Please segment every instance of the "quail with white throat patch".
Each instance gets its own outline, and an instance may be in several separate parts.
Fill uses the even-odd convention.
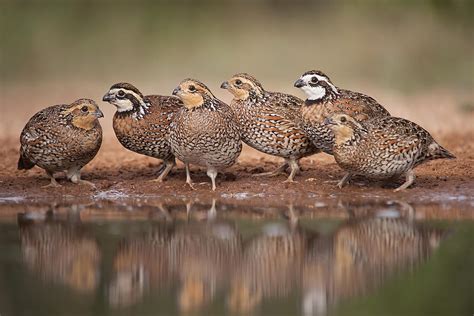
[[[117,109],[113,119],[113,127],[117,138],[124,147],[134,152],[159,159],[164,160],[164,168],[158,178],[152,181],[162,182],[166,177],[175,165],[175,158],[171,151],[171,147],[168,139],[169,133],[169,126],[176,112],[182,105],[181,101],[177,98],[173,96],[149,95],[145,96],[134,86],[128,83],[117,83],[112,86],[102,100],[115,105]]]
[[[234,120],[232,110],[228,105],[216,98],[204,84],[194,79],[184,79],[172,93],[181,99],[184,105],[176,114],[171,126],[170,139],[172,150],[176,157],[185,163],[186,169],[186,182],[193,188],[189,170],[189,163],[207,167],[207,174],[212,180],[212,191],[216,189],[215,179],[219,170],[233,165],[241,152],[242,146],[238,124]]]
[[[361,122],[346,114],[340,114],[336,113],[325,120],[325,124],[332,130],[335,136],[335,142],[333,150],[335,159],[339,166],[348,172],[338,184],[340,188],[354,175],[360,175],[374,179],[388,179],[405,175],[406,181],[394,191],[403,190],[409,187],[415,180],[414,168],[421,164],[431,160],[440,159],[455,159],[454,155],[437,143],[427,131],[418,125],[406,119],[394,117],[388,117],[376,118]]]
[[[81,179],[80,170],[95,157],[101,145],[102,139],[102,129],[98,119],[104,116],[95,102],[89,99],[80,99],[70,104],[63,104],[51,106],[40,111],[31,118],[22,131],[20,138],[20,157],[18,163],[18,170],[27,170],[37,166],[45,170],[52,182],[47,186],[55,187],[60,186],[54,177],[54,173],[65,171],[68,178],[71,182],[95,186],[91,183]]]
[[[319,151],[306,136],[302,129],[298,125],[301,120],[301,114],[300,109],[304,101],[289,94],[266,91],[257,79],[246,73],[235,74],[230,80],[223,82],[221,88],[228,90],[234,97],[230,105],[239,124],[242,134],[242,140],[249,146],[267,154],[278,156],[285,159],[285,163],[275,171],[258,175],[276,175],[290,167],[291,172],[286,182],[293,182],[295,174],[299,171],[299,159]]]
[[[327,153],[332,154],[332,149],[334,141],[334,136],[331,130],[323,123],[325,118],[334,113],[344,113],[349,115],[358,121],[364,121],[376,117],[382,117],[390,115],[388,111],[374,99],[364,94],[338,88],[331,81],[327,75],[320,71],[312,70],[304,73],[294,84],[294,86],[303,90],[308,97],[301,108],[302,122],[302,127],[315,146]]]

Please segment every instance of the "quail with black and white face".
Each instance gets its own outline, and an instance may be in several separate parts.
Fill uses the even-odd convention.
[[[164,160],[164,168],[158,178],[152,181],[162,182],[166,177],[175,165],[175,158],[171,151],[171,147],[168,139],[169,133],[169,127],[174,115],[183,103],[177,98],[173,96],[149,95],[145,96],[134,86],[128,83],[117,83],[112,86],[102,100],[115,105],[117,109],[113,119],[113,126],[116,136],[121,144],[126,148],[134,152],[159,159]]]
[[[325,118],[334,113],[346,113],[358,121],[364,121],[376,117],[382,117],[390,115],[388,111],[374,99],[364,94],[347,90],[341,89],[334,85],[326,74],[320,71],[312,70],[304,73],[294,84],[294,86],[303,90],[308,97],[301,108],[302,122],[302,127],[315,146],[319,148],[327,153],[332,154],[332,149],[334,141],[334,136],[331,130],[323,123]]]
[[[176,157],[185,163],[187,177],[186,182],[193,188],[189,170],[189,163],[207,167],[207,174],[212,180],[212,191],[216,189],[215,179],[219,171],[234,164],[240,153],[242,148],[240,129],[234,119],[232,110],[228,105],[216,98],[206,86],[198,80],[190,79],[184,79],[172,93],[181,99],[184,105],[176,114],[171,126],[170,139],[172,150]]]
[[[359,175],[375,179],[388,179],[405,175],[406,181],[394,191],[404,190],[409,187],[415,180],[414,168],[421,164],[431,160],[440,159],[455,159],[454,155],[437,143],[427,131],[418,125],[408,120],[391,116],[371,119],[360,123],[350,115],[337,113],[325,119],[326,126],[332,130],[335,136],[335,142],[333,150],[335,159],[339,166],[348,172],[338,184],[340,188],[354,175]]]
[[[299,126],[301,119],[300,108],[303,104],[303,100],[288,94],[266,91],[257,79],[246,73],[235,74],[230,80],[223,82],[221,88],[228,90],[234,97],[230,105],[242,132],[242,140],[249,146],[267,154],[278,156],[285,159],[285,163],[275,171],[258,175],[276,175],[283,171],[289,166],[291,170],[290,174],[286,182],[293,182],[295,174],[299,171],[299,159],[319,151],[311,142]]]
[[[71,182],[95,186],[91,183],[81,179],[81,169],[95,157],[101,145],[102,139],[102,129],[98,119],[104,116],[95,102],[89,99],[80,99],[70,104],[64,104],[51,106],[40,111],[31,118],[22,131],[20,138],[20,157],[18,163],[18,170],[27,170],[37,166],[45,170],[52,182],[48,185],[53,187],[60,186],[54,177],[54,173],[65,171],[68,178]]]

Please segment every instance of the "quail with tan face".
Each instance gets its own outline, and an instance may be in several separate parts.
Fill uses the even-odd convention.
[[[229,80],[221,84],[221,88],[227,89],[234,97],[230,105],[240,126],[242,133],[242,140],[248,145],[262,152],[284,158],[286,162],[275,171],[259,175],[275,175],[283,171],[289,166],[291,170],[289,177],[286,181],[293,182],[294,176],[299,170],[299,159],[319,151],[306,136],[304,132],[298,125],[301,120],[300,108],[303,104],[303,100],[288,94],[266,91],[258,80],[248,74],[243,73],[235,75]]]
[[[102,140],[102,129],[98,120],[103,114],[95,102],[89,99],[80,99],[70,104],[62,104],[49,107],[38,112],[31,118],[22,131],[20,138],[20,157],[18,163],[18,170],[32,169],[35,165],[45,170],[51,180],[50,186],[59,186],[53,175],[56,172],[66,171],[67,178],[74,183],[92,184],[87,181],[81,180],[80,170],[93,159],[99,150]]]
[[[406,181],[394,191],[404,190],[409,187],[415,180],[414,168],[426,161],[445,158],[452,159],[456,157],[438,144],[427,131],[418,125],[406,119],[394,117],[387,117],[377,118],[361,122],[346,114],[335,114],[325,120],[325,124],[332,130],[335,136],[335,142],[333,150],[335,159],[339,166],[348,172],[338,184],[340,188],[349,180],[352,175],[361,175],[369,178],[380,179],[388,179],[405,175]]]
[[[120,143],[126,148],[134,152],[159,159],[164,160],[164,169],[155,181],[162,182],[175,165],[175,158],[171,151],[171,147],[168,139],[169,133],[169,126],[175,113],[183,105],[178,98],[171,96],[149,95],[145,96],[135,87],[128,83],[117,83],[112,86],[106,95],[104,95],[103,100],[115,105],[117,109],[113,119],[113,127],[116,135]]]
[[[331,130],[323,123],[325,118],[335,113],[344,113],[349,115],[358,121],[364,121],[376,117],[382,117],[390,115],[388,111],[374,99],[361,93],[337,88],[331,81],[327,75],[320,71],[312,70],[304,73],[294,84],[294,86],[301,89],[306,93],[307,97],[301,109],[302,118],[303,122],[302,126],[307,135],[312,141],[314,145],[327,153],[332,154],[332,149],[334,141],[334,136]]]
[[[234,164],[242,149],[239,127],[234,120],[232,111],[228,105],[216,98],[204,84],[194,79],[184,79],[172,93],[181,99],[184,105],[176,114],[171,126],[170,139],[172,150],[176,157],[185,163],[187,176],[186,183],[193,187],[190,176],[189,163],[207,167],[207,174],[212,180],[212,191],[216,189],[215,181],[218,171]]]

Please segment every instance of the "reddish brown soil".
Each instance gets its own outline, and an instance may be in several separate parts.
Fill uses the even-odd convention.
[[[63,187],[58,188],[41,188],[49,183],[44,171],[36,167],[28,171],[17,171],[16,166],[18,155],[18,141],[11,139],[3,139],[0,161],[0,213],[7,210],[7,205],[22,205],[39,201],[50,203],[84,203],[117,200],[117,193],[121,194],[120,200],[135,200],[134,204],[150,201],[166,201],[171,204],[183,201],[209,203],[214,198],[222,202],[256,207],[280,207],[291,204],[314,209],[326,205],[335,207],[342,204],[368,205],[380,201],[397,200],[424,207],[435,205],[438,213],[445,209],[458,210],[447,217],[471,218],[474,205],[474,133],[460,135],[456,134],[448,134],[438,140],[457,156],[457,160],[440,160],[431,162],[416,168],[417,179],[414,186],[403,192],[394,193],[393,189],[402,182],[389,184],[377,182],[370,182],[362,178],[356,179],[341,190],[335,186],[335,180],[342,178],[343,172],[329,155],[321,154],[303,159],[301,164],[303,172],[297,178],[298,183],[284,183],[285,175],[273,177],[253,177],[254,174],[276,168],[281,161],[277,158],[262,154],[249,148],[245,148],[237,164],[218,177],[218,188],[215,193],[210,190],[210,182],[204,171],[197,167],[192,168],[192,177],[196,185],[196,190],[190,189],[185,183],[185,172],[181,162],[164,183],[151,182],[157,175],[161,162],[155,159],[139,155],[125,149],[112,137],[106,138],[98,155],[83,171],[83,179],[96,183],[96,189],[83,185],[75,185],[63,179],[59,180]]]

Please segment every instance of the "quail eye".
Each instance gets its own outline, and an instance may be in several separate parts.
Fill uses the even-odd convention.
[[[194,85],[190,85],[188,88],[188,90],[192,92],[196,91],[196,89]]]
[[[88,112],[88,107],[87,106],[83,106],[81,109],[81,111],[85,113]]]
[[[311,82],[316,83],[318,82],[318,80],[316,76],[314,76],[311,78]]]
[[[345,122],[347,121],[346,116],[345,118],[344,116],[340,118],[340,121],[344,123]]]
[[[242,84],[242,81],[239,79],[238,78],[235,82],[235,84],[239,86],[240,85]]]
[[[118,96],[122,97],[126,94],[125,93],[123,90],[119,90],[117,94],[118,94]]]

